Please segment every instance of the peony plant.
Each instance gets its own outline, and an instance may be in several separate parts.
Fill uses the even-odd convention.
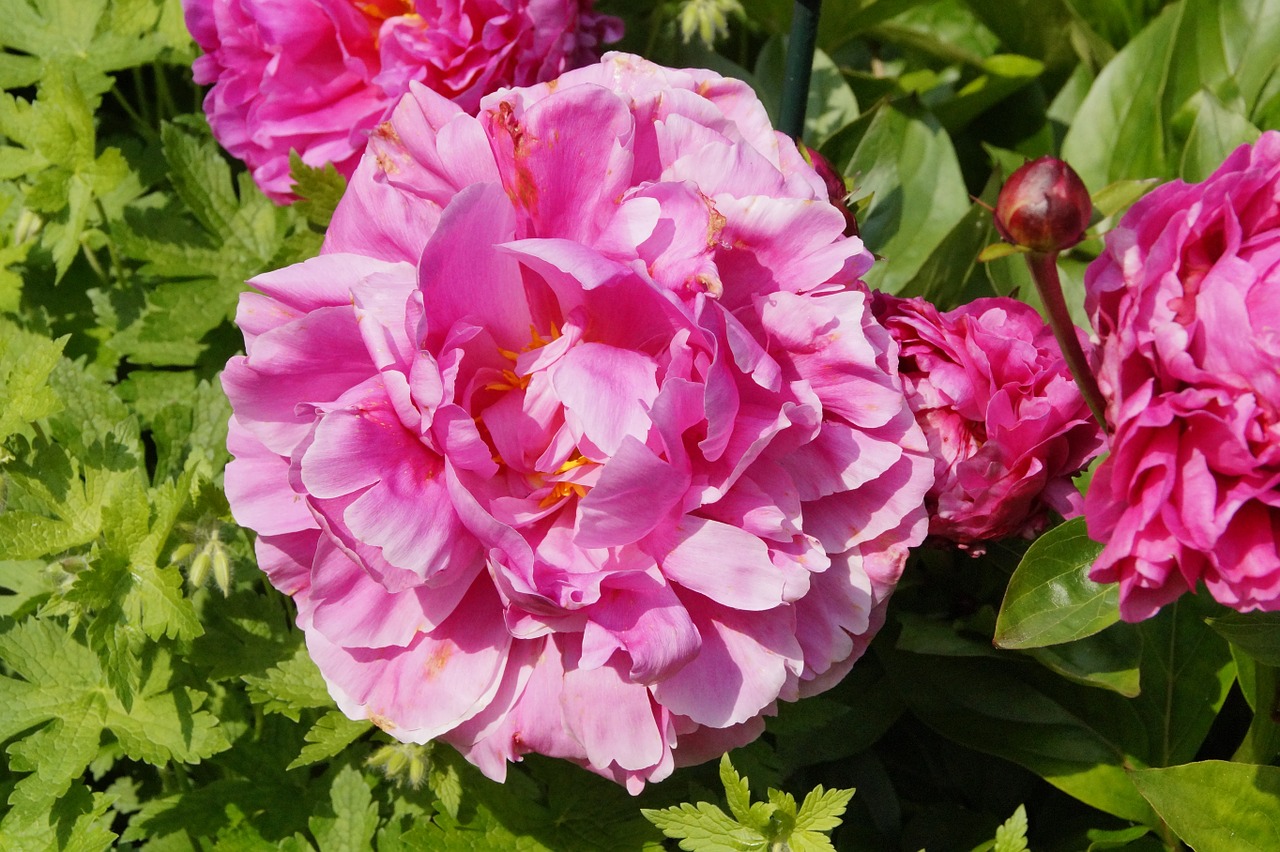
[[[485,98],[476,117],[417,82],[377,131],[335,215],[320,257],[255,278],[236,315],[248,353],[229,361],[222,382],[234,408],[225,485],[236,520],[257,532],[258,562],[277,588],[294,597],[309,649],[340,708],[406,741],[447,740],[494,779],[529,751],[569,759],[639,792],[645,783],[754,739],[778,704],[828,689],[850,669],[878,628],[910,547],[922,541],[934,463],[905,398],[893,340],[873,318],[860,277],[873,262],[791,140],[776,132],[748,86],[706,71],[674,71],[622,53],[535,87],[502,90]]]
[[[292,200],[289,153],[296,150],[306,165],[334,164],[340,173],[349,177],[359,161],[371,131],[416,80],[474,113],[482,96],[502,86],[526,85],[555,77],[565,70],[597,60],[600,46],[621,38],[622,21],[593,11],[593,0],[299,0],[182,0],[187,26],[204,54],[193,63],[196,83],[210,86],[203,105],[215,138],[232,154],[245,162],[259,187],[279,203]]]
[[[930,537],[981,553],[983,542],[1014,536],[1033,538],[1049,524],[1051,512],[1067,518],[1081,514],[1084,499],[1072,481],[1105,446],[1101,430],[1072,378],[1050,328],[1030,305],[1008,298],[981,298],[945,313],[921,298],[899,298],[877,292],[872,303],[875,317],[884,324],[901,348],[901,370],[912,409],[924,432],[934,464],[935,482],[927,497]]]
[[[1240,611],[1280,609],[1280,342],[1276,327],[1280,294],[1280,133],[1271,130],[1253,144],[1240,147],[1201,184],[1171,181],[1142,198],[1107,237],[1105,252],[1089,267],[1086,280],[1088,310],[1100,342],[1099,384],[1107,400],[1107,420],[1113,432],[1110,455],[1097,471],[1085,505],[1091,537],[1107,545],[1091,571],[1095,581],[1119,583],[1121,613],[1129,620],[1145,619],[1202,582],[1215,599]]]

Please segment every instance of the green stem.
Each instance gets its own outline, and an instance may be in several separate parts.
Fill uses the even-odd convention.
[[[791,31],[788,43],[780,116],[779,130],[799,140],[803,134],[805,114],[816,42],[821,0],[797,0],[794,4]]]
[[[1057,265],[1057,252],[1033,252],[1024,255],[1050,323],[1070,371],[1091,411],[1106,434],[1107,428],[1105,417],[1105,404],[1098,386],[1080,344],[1063,295]]]

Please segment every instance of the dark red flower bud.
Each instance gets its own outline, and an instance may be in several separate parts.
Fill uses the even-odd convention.
[[[814,169],[824,182],[831,202],[844,215],[846,223],[844,234],[848,236],[858,236],[859,232],[856,220],[846,201],[849,195],[849,190],[843,177],[826,157],[814,149],[810,148],[802,143],[798,143],[801,153]]]
[[[1001,237],[1009,243],[1040,252],[1057,252],[1072,247],[1082,240],[1092,214],[1092,202],[1083,181],[1067,163],[1053,157],[1046,156],[1028,162],[1013,172],[1000,191],[994,213],[995,226]]]

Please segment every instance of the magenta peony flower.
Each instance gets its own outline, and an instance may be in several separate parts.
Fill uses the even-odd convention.
[[[981,542],[1017,535],[1031,538],[1045,527],[1050,509],[1068,518],[1080,514],[1083,501],[1072,480],[1103,447],[1103,436],[1070,374],[1050,328],[1030,306],[1010,298],[985,298],[943,314],[923,298],[902,299],[876,292],[872,309],[901,347],[901,369],[911,407],[926,436],[934,461],[935,483],[927,498],[930,536],[968,548]]]
[[[872,262],[790,140],[775,132],[747,85],[703,71],[672,71],[624,54],[531,88],[500,91],[484,99],[477,119],[417,83],[374,135],[317,259],[258,277],[238,311],[249,354],[230,361],[222,380],[234,407],[226,485],[236,518],[258,532],[259,562],[276,586],[295,598],[311,652],[341,709],[408,741],[446,740],[495,779],[528,751],[568,758],[632,789],[756,737],[776,703],[827,689],[846,673],[881,623],[908,548],[924,537],[931,462],[902,392],[892,340],[870,315],[858,277]]]
[[[621,38],[622,21],[593,12],[590,0],[183,0],[187,27],[205,53],[193,65],[197,84],[213,84],[203,104],[215,137],[232,154],[245,162],[260,188],[278,202],[290,201],[289,153],[292,148],[312,167],[331,162],[349,178],[373,129],[414,80],[423,83],[473,113],[482,96],[503,86],[533,84],[598,59],[598,45]]]
[[[1128,620],[1141,620],[1203,581],[1215,599],[1240,611],[1280,609],[1280,191],[1280,133],[1267,132],[1252,146],[1239,147],[1203,184],[1188,185],[1178,181],[1159,187],[1133,206],[1106,241],[1106,250],[1086,272],[1087,307],[1101,342],[1100,383],[1112,432],[1111,453],[1092,480],[1085,507],[1091,537],[1107,544],[1091,573],[1094,580],[1119,583],[1121,614]]]

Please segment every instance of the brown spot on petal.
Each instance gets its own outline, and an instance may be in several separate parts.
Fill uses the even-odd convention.
[[[397,728],[396,723],[386,717],[376,713],[370,713],[368,717],[368,721],[377,727],[385,731],[390,732]]]
[[[444,670],[453,654],[456,647],[453,643],[445,641],[435,649],[424,664],[424,678],[429,681],[435,679]]]

